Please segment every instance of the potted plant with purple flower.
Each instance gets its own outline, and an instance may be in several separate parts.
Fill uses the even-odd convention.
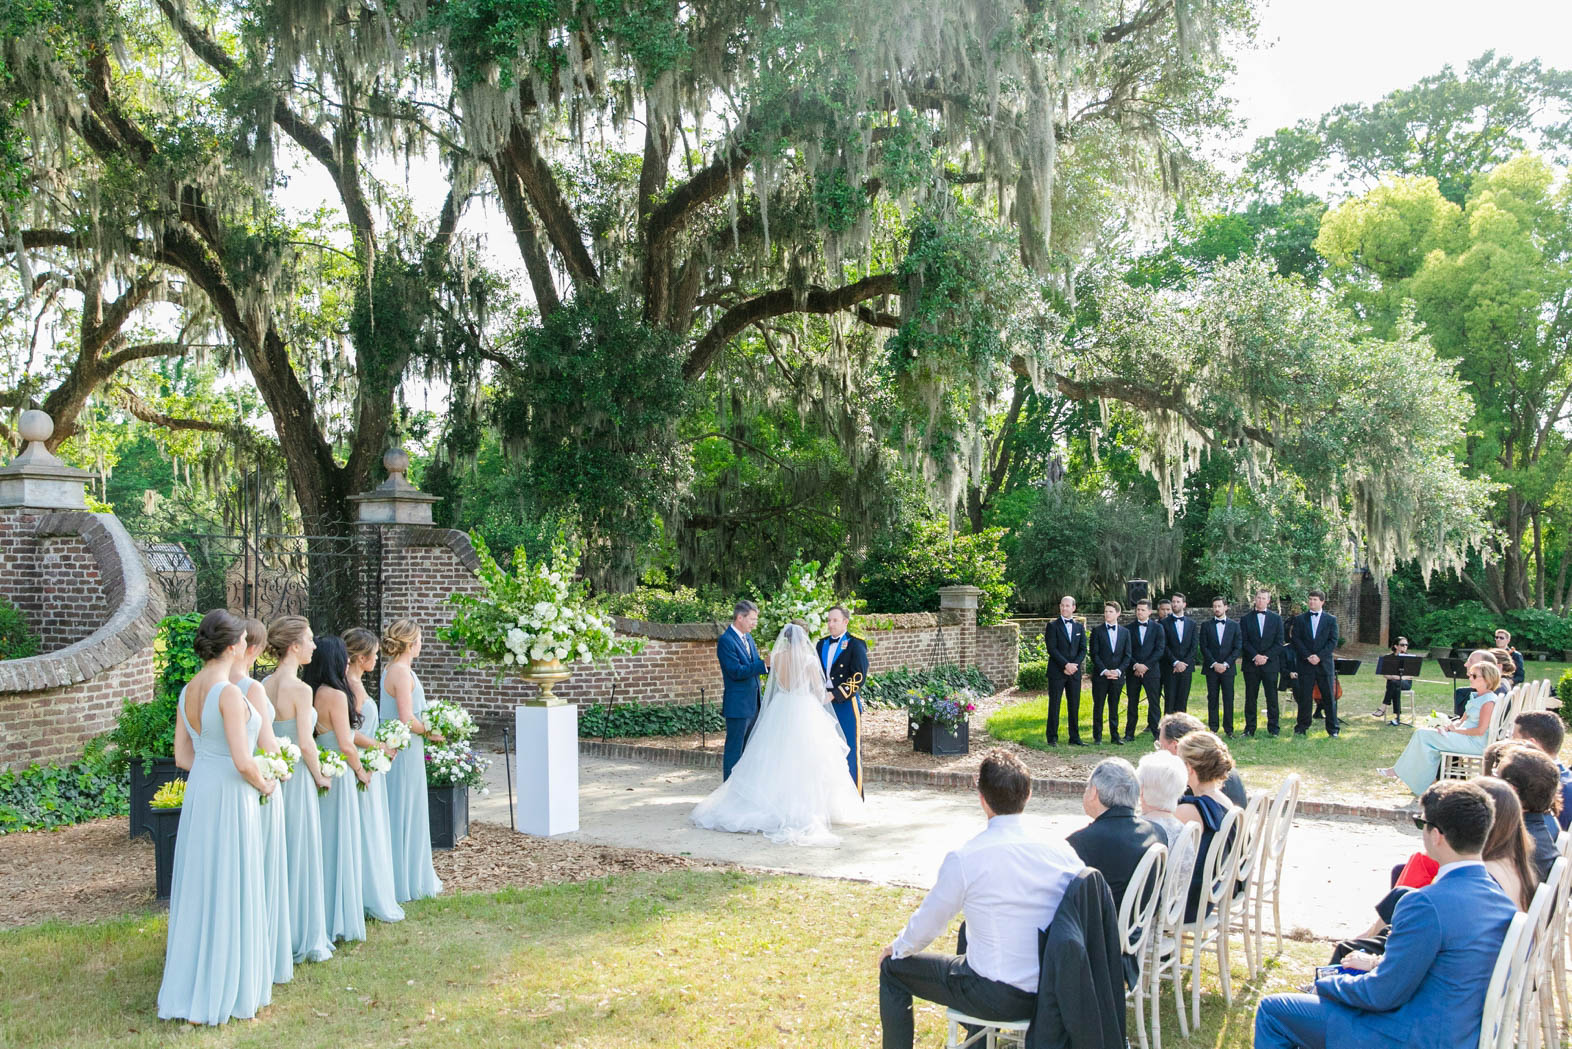
[[[969,715],[976,710],[976,695],[966,688],[952,692],[914,691],[908,693],[908,737],[913,741],[914,751],[938,755],[960,755],[969,752]]]

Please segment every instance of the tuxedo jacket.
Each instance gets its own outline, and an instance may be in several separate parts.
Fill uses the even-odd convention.
[[[1299,663],[1306,663],[1309,655],[1317,655],[1321,663],[1329,665],[1333,657],[1337,641],[1337,619],[1323,609],[1320,615],[1319,630],[1311,631],[1311,614],[1308,610],[1294,617],[1292,644]]]
[[[722,705],[723,718],[753,718],[758,712],[760,693],[760,677],[768,671],[751,637],[741,638],[733,627],[728,625],[717,640],[717,656],[724,678]]]
[[[1517,907],[1479,864],[1452,869],[1427,886],[1407,892],[1396,905],[1384,956],[1376,969],[1358,975],[1336,974],[1317,979],[1315,986],[1326,1017],[1326,1049],[1474,1049],[1479,1043],[1484,999],[1499,952]]]
[[[1068,638],[1061,617],[1054,617],[1045,627],[1045,642],[1051,666],[1062,674],[1066,664],[1074,664],[1080,667],[1084,664],[1087,651],[1087,640],[1085,627],[1077,620],[1071,620],[1072,627]]]
[[[1176,661],[1182,661],[1192,668],[1197,661],[1199,624],[1189,617],[1170,616],[1164,625],[1165,635],[1166,657],[1170,666]],[[1177,623],[1182,617],[1185,623],[1183,641],[1179,639]]]
[[[869,668],[868,650],[864,640],[848,633],[845,637],[847,642],[831,665],[829,679],[836,702],[845,702],[854,699],[867,679]],[[816,648],[821,670],[826,657],[826,651],[833,643],[829,637],[818,640]]]
[[[1242,647],[1242,665],[1246,670],[1263,674],[1277,673],[1279,654],[1285,640],[1284,625],[1280,615],[1270,610],[1260,613],[1252,609],[1244,614],[1239,621]],[[1257,655],[1265,655],[1268,661],[1257,668],[1253,658]],[[1266,629],[1262,630],[1260,619],[1263,615]]]
[[[1100,623],[1089,629],[1089,648],[1093,674],[1099,677],[1106,670],[1119,670],[1121,679],[1127,674],[1131,661],[1131,636],[1128,629],[1122,626],[1115,626],[1116,636],[1110,646],[1108,626]]]
[[[1140,623],[1133,623],[1126,628],[1130,638],[1130,665],[1139,663],[1147,667],[1149,673],[1160,672],[1166,650],[1166,637],[1163,625],[1157,619],[1149,619],[1145,625],[1145,639],[1141,638]]]
[[[1206,619],[1199,626],[1202,669],[1210,670],[1213,663],[1228,663],[1230,673],[1241,658],[1241,632],[1239,623],[1224,618],[1221,641],[1218,636],[1216,619]]]

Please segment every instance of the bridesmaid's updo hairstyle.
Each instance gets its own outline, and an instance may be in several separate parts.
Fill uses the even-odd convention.
[[[269,629],[261,620],[254,618],[244,619],[247,647],[258,646],[264,650],[268,647]]]
[[[381,643],[381,652],[386,659],[395,659],[412,648],[421,639],[421,629],[412,619],[400,618],[392,621],[385,630]]]
[[[304,617],[296,615],[284,615],[275,618],[267,628],[267,639],[268,652],[277,659],[282,659],[291,647],[311,636],[310,622]]]
[[[371,631],[365,628],[356,627],[348,630],[343,634],[343,639],[349,658],[355,660],[370,656],[374,658],[378,649],[378,641],[376,635]]]
[[[194,654],[205,663],[220,657],[227,650],[245,638],[245,621],[224,609],[213,609],[204,616],[196,631],[193,644]]]

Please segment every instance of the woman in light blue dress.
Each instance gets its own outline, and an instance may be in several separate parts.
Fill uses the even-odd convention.
[[[288,983],[293,977],[293,956],[289,907],[287,859],[286,806],[281,798],[286,781],[280,782],[280,792],[262,811],[264,885],[269,935],[269,957],[273,965],[273,983]],[[267,642],[267,628],[259,619],[243,619],[246,631],[246,646],[241,658],[231,666],[230,682],[238,687],[263,721],[255,745],[263,751],[274,752],[278,743],[273,727],[275,715],[274,708],[261,683],[250,676],[255,663]]]
[[[246,646],[243,621],[222,609],[206,614],[195,634],[194,651],[205,665],[180,694],[175,742],[175,761],[189,772],[176,843],[164,970],[156,1008],[161,1019],[180,1019],[199,1024],[220,1024],[233,1017],[250,1018],[271,1001],[273,968],[268,954],[260,796],[276,794],[277,783],[262,778],[253,755],[263,720],[227,678]]]
[[[343,642],[338,637],[326,636],[317,640],[315,652],[301,675],[313,692],[319,732],[317,748],[339,750],[351,772],[333,779],[331,788],[320,799],[322,858],[326,927],[331,941],[366,939],[359,792],[356,785],[371,782],[372,776],[359,761],[358,748],[369,743],[361,732],[361,714],[349,706],[350,687],[346,679],[347,655]]]
[[[405,916],[395,893],[386,775],[374,775],[366,790],[360,794],[364,907],[368,916],[386,922],[401,921]],[[346,631],[344,641],[348,652],[350,700],[362,719],[361,732],[374,740],[379,720],[378,709],[364,688],[363,675],[374,669],[377,657],[377,637],[361,627]],[[393,764],[405,759],[391,747],[383,747]]]
[[[411,730],[411,744],[394,762],[387,780],[396,897],[400,902],[434,896],[443,890],[432,863],[424,741],[443,742],[442,735],[431,730],[423,721],[426,704],[423,686],[411,667],[423,644],[420,629],[412,620],[401,618],[390,623],[381,641],[382,655],[388,662],[380,687],[380,715],[383,720],[402,720]]]
[[[278,661],[276,670],[261,683],[274,709],[273,734],[290,738],[302,751],[301,767],[280,789],[284,811],[287,888],[291,954],[295,963],[326,961],[334,950],[327,932],[324,897],[321,823],[318,788],[328,788],[333,781],[321,774],[315,737],[316,713],[312,703],[312,690],[298,676],[302,664],[310,660],[316,648],[309,624],[304,617],[289,615],[276,618],[268,627],[268,650]]]
[[[1488,743],[1489,728],[1496,704],[1503,699],[1495,690],[1501,682],[1501,669],[1494,661],[1486,660],[1468,668],[1468,678],[1473,691],[1466,705],[1463,717],[1442,728],[1416,728],[1394,766],[1377,770],[1380,774],[1400,779],[1418,796],[1437,780],[1443,753],[1482,755]]]

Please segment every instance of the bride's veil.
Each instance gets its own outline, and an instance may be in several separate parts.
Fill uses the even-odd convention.
[[[803,627],[790,622],[780,631],[772,650],[768,682],[763,703],[767,707],[776,696],[787,693],[804,693],[822,705],[825,688],[825,676],[814,645]]]

